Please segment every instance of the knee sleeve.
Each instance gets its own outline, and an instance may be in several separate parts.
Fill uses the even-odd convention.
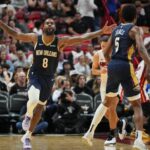
[[[29,99],[27,103],[27,116],[32,117],[34,108],[35,108],[39,101],[40,90],[36,88],[33,86],[31,86],[28,92],[28,95]]]
[[[29,100],[33,102],[33,103],[37,103],[39,101],[40,91],[40,90],[36,88],[32,85],[29,89],[28,92],[28,94]]]

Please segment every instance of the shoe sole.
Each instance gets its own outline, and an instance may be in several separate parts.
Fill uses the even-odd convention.
[[[104,143],[105,146],[109,146],[113,145],[112,146],[117,144],[115,143],[108,143],[106,144]]]
[[[33,148],[23,148],[23,150],[31,150]]]
[[[91,147],[93,146],[93,143],[86,138],[84,137],[82,137],[82,142],[87,145]]]

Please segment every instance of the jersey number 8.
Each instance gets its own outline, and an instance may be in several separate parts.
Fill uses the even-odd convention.
[[[48,66],[48,58],[43,58],[43,63],[42,64],[43,68],[47,68]]]

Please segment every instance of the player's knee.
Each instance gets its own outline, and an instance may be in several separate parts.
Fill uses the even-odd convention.
[[[29,101],[34,103],[38,103],[39,100],[40,90],[36,88],[33,86],[32,85],[28,91],[28,93]]]

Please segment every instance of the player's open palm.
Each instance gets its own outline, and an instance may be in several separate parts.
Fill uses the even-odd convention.
[[[112,30],[116,27],[116,24],[113,24],[108,26],[108,21],[107,21],[102,29],[103,34],[111,34]]]

